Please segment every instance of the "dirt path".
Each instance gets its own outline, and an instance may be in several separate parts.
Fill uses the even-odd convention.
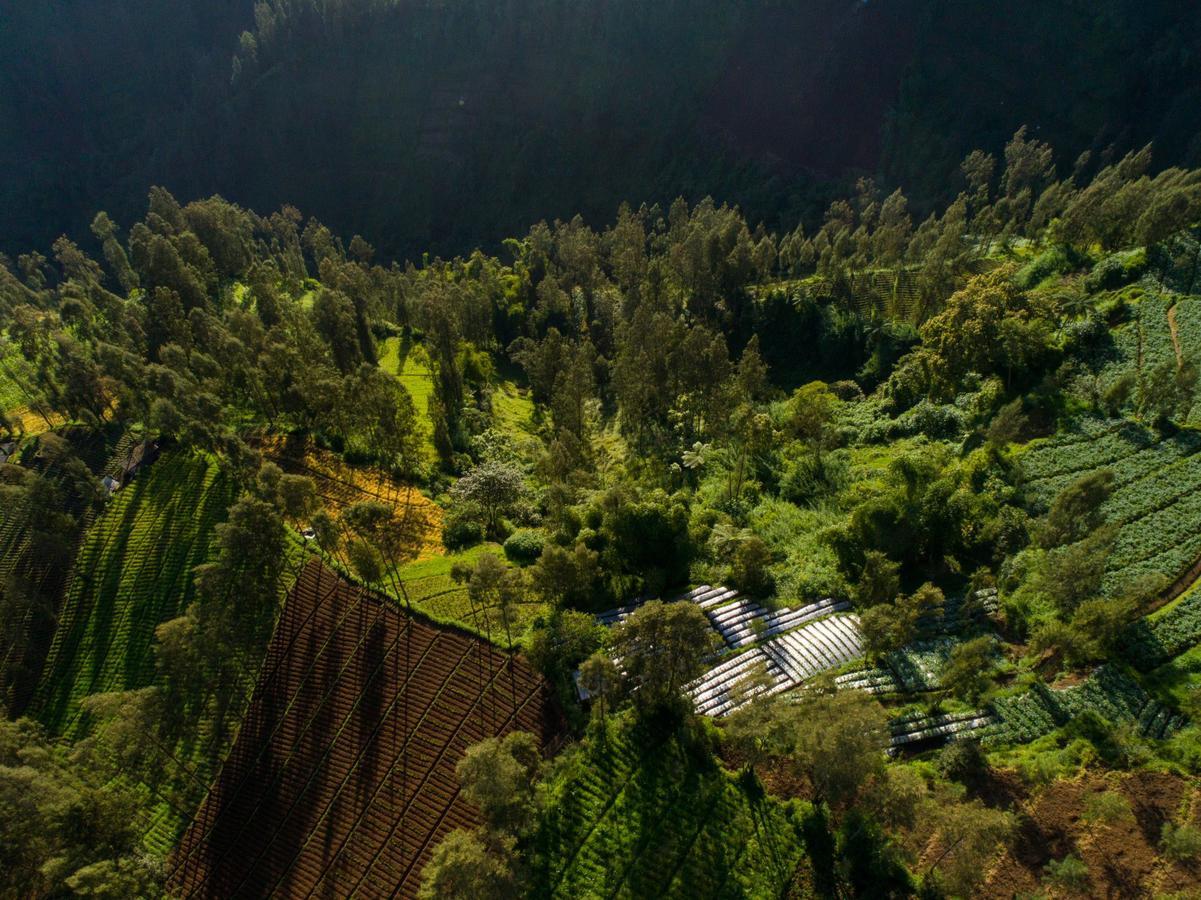
[[[1198,558],[1188,570],[1180,576],[1164,591],[1155,598],[1146,608],[1144,616],[1154,612],[1173,601],[1188,590],[1196,582],[1201,578],[1201,558]]]
[[[1176,312],[1177,304],[1174,303],[1167,312],[1167,318],[1169,326],[1171,338],[1176,356],[1178,368],[1182,368],[1184,363],[1182,350],[1179,338],[1176,317]]]

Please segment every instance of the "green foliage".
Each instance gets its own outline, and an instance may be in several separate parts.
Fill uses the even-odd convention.
[[[103,759],[53,743],[39,727],[27,719],[11,720],[0,720],[0,890],[7,897],[38,898],[74,895],[116,897],[159,896],[162,890],[163,860],[143,851],[137,827],[140,798],[118,781],[113,781]]]
[[[1052,860],[1045,865],[1046,880],[1055,887],[1075,893],[1083,893],[1087,891],[1090,885],[1090,875],[1088,866],[1077,856],[1072,853],[1059,860]]]
[[[1171,822],[1165,822],[1163,828],[1161,842],[1161,846],[1164,853],[1168,858],[1180,863],[1191,863],[1201,856],[1201,830],[1187,825],[1177,825]]]
[[[1029,490],[1036,503],[1043,504],[1078,478],[1103,469],[1113,471],[1112,494],[1097,508],[1096,517],[1117,528],[1116,539],[1104,562],[1103,591],[1112,597],[1147,576],[1158,575],[1169,581],[1179,576],[1201,553],[1201,541],[1196,532],[1201,519],[1201,492],[1195,489],[1201,485],[1201,439],[1191,429],[1161,438],[1133,424],[1081,420],[1076,429],[1031,447],[1021,458],[1022,471],[1030,478]]]
[[[693,745],[680,735],[657,737],[646,733],[625,718],[619,718],[558,760],[544,786],[544,812],[535,845],[534,895],[566,897],[608,895],[631,897],[675,895],[684,892],[710,897],[732,892],[754,896],[776,896],[783,890],[804,858],[792,810],[761,794],[749,794],[715,764],[707,749]]]
[[[996,667],[996,641],[988,636],[982,636],[957,645],[951,652],[941,673],[940,684],[954,696],[974,705],[991,686]]]
[[[503,545],[505,555],[511,560],[520,564],[528,564],[533,562],[541,556],[545,542],[545,537],[541,531],[534,529],[518,529],[506,539]]]
[[[166,455],[115,495],[105,512],[88,531],[74,567],[61,620],[49,656],[37,701],[40,718],[55,732],[79,735],[85,731],[79,705],[87,695],[144,686],[154,678],[152,647],[155,626],[182,613],[195,596],[196,586],[192,568],[209,560],[216,551],[216,527],[233,500],[233,485],[214,458],[184,453]]]
[[[697,605],[687,602],[665,603],[655,600],[641,606],[615,628],[611,641],[612,650],[621,661],[626,690],[643,713],[650,713],[679,704],[682,687],[703,673],[707,656],[715,650],[718,639],[707,618]]]

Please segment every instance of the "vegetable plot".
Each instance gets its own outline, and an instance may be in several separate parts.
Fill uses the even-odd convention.
[[[438,628],[402,613],[393,603],[352,585],[316,563],[309,563],[287,601],[249,711],[230,756],[171,862],[169,887],[178,897],[346,896],[415,897],[422,868],[436,844],[453,828],[478,825],[478,812],[461,798],[454,770],[467,747],[481,739],[519,729],[535,733],[546,745],[557,739],[561,723],[542,680],[521,660],[456,630]]]

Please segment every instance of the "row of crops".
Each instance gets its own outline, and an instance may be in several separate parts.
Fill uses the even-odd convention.
[[[1124,654],[1135,667],[1143,671],[1148,671],[1162,665],[1201,641],[1201,582],[1168,607],[1149,617],[1140,620],[1127,628],[1122,641]]]
[[[1029,742],[1048,733],[1087,713],[1093,713],[1114,725],[1133,724],[1142,735],[1157,739],[1166,737],[1183,725],[1183,719],[1162,703],[1151,698],[1133,678],[1110,666],[1102,666],[1081,684],[1058,690],[1039,684],[1022,693],[993,700],[989,710],[995,721],[980,732],[985,743],[994,745]]]
[[[1201,347],[1201,298],[1135,288],[1125,293],[1133,303],[1130,320],[1111,331],[1109,343],[1092,362],[1105,383],[1111,383],[1121,376],[1131,374],[1139,377],[1157,368],[1189,361],[1197,363],[1196,348]],[[1192,423],[1201,422],[1201,403],[1197,403],[1187,418]],[[1173,341],[1172,326],[1174,321],[1177,337]]]
[[[1130,422],[1106,422],[1083,419],[1074,430],[1035,445],[1022,455],[1021,464],[1034,505],[1045,509],[1059,490],[1084,473],[1104,468],[1115,473],[1115,490],[1101,509],[1106,521],[1119,527],[1115,545],[1108,559],[1103,589],[1112,594],[1143,576],[1158,575],[1172,581],[1185,572],[1201,555],[1201,433],[1189,430],[1160,439],[1152,432]]]
[[[517,728],[535,733],[547,744],[556,740],[561,726],[542,681],[521,659],[512,659],[485,642],[402,614],[394,603],[355,586],[315,562],[307,565],[289,598],[270,645],[252,703],[228,759],[172,860],[170,883],[175,896],[259,897],[338,894],[370,897],[415,896],[422,868],[436,844],[453,828],[478,825],[478,813],[461,798],[454,769],[468,745]]]
[[[661,741],[639,733],[626,719],[617,719],[605,739],[588,741],[564,767],[551,787],[554,796],[537,837],[539,895],[564,898],[589,897],[638,898],[664,896],[725,897],[781,897],[804,852],[791,811],[766,796],[749,796],[720,768],[698,768],[674,737]]]
[[[81,701],[89,695],[144,686],[153,679],[152,641],[156,625],[181,613],[194,597],[192,569],[209,558],[215,525],[223,519],[234,494],[234,485],[220,470],[216,459],[205,455],[181,453],[165,456],[116,494],[86,534],[69,577],[65,602],[35,703],[40,719],[55,732],[78,735],[83,726],[79,716]]]

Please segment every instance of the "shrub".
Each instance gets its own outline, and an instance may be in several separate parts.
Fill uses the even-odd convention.
[[[544,536],[541,531],[530,529],[518,529],[509,537],[505,541],[503,545],[504,552],[509,559],[518,563],[530,563],[536,560],[542,553],[545,541]]]
[[[1016,273],[1015,280],[1020,288],[1027,290],[1036,286],[1051,276],[1071,271],[1078,263],[1076,256],[1071,250],[1062,246],[1056,246],[1042,252]]]
[[[481,542],[484,538],[485,534],[481,511],[468,504],[453,507],[444,518],[442,537],[443,544],[449,550],[459,550]]]
[[[1120,794],[1112,791],[1107,791],[1091,795],[1086,801],[1082,817],[1085,822],[1094,825],[1111,825],[1130,820],[1132,816],[1132,809],[1128,800]]]
[[[1164,824],[1162,833],[1161,846],[1165,855],[1176,862],[1188,862],[1197,859],[1201,854],[1201,830],[1190,826],[1184,825],[1177,826],[1169,822]]]
[[[941,752],[938,760],[939,772],[945,778],[964,784],[974,782],[989,769],[987,757],[977,741],[967,740],[949,742]]]
[[[1144,247],[1135,250],[1116,253],[1106,257],[1099,262],[1085,279],[1085,286],[1088,291],[1112,290],[1130,283],[1141,277],[1147,267],[1147,255]]]
[[[1070,891],[1079,892],[1087,891],[1089,884],[1089,871],[1087,866],[1077,855],[1069,854],[1061,860],[1051,860],[1045,867],[1046,879],[1054,885]]]

